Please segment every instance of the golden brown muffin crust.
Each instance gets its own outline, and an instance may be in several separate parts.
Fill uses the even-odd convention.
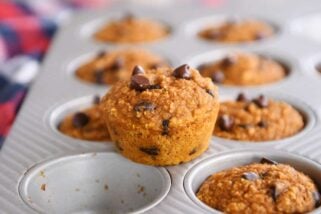
[[[106,141],[110,140],[110,137],[107,128],[103,119],[102,118],[102,112],[98,105],[93,105],[92,107],[88,108],[76,113],[67,116],[59,123],[58,130],[64,134],[74,138],[91,141]],[[77,115],[78,114],[78,119],[76,115]],[[79,116],[80,112],[80,118]]]
[[[217,126],[215,126],[214,135],[220,137],[228,139],[246,141],[258,142],[282,139],[292,136],[300,131],[304,128],[304,120],[301,114],[294,108],[290,105],[282,101],[278,101],[266,98],[265,96],[260,96],[252,101],[248,100],[230,101],[221,102]]]
[[[159,40],[165,37],[169,34],[169,28],[165,25],[159,22],[148,19],[139,18],[131,16],[126,16],[118,20],[111,21],[104,26],[100,29],[94,34],[94,38],[99,41],[105,42],[122,43],[134,43],[149,42]]]
[[[256,163],[245,166],[236,167],[219,172],[212,175],[203,183],[197,193],[197,197],[203,202],[211,207],[229,214],[240,214],[257,213],[276,214],[305,213],[314,209],[319,203],[319,193],[313,181],[307,176],[288,165],[282,164],[267,164]]]
[[[76,70],[75,75],[82,80],[89,82],[100,84],[113,84],[119,80],[125,79],[129,79],[133,70],[134,66],[139,65],[146,69],[167,66],[167,63],[159,56],[148,51],[141,49],[128,48],[109,52],[107,51],[100,52],[95,58],[86,63],[82,65]]]
[[[248,86],[252,86],[266,84],[278,81],[282,79],[287,75],[288,70],[278,62],[272,59],[262,56],[254,54],[248,53],[235,53],[228,56],[218,61],[208,63],[201,65],[199,69],[202,75],[206,77],[210,77],[215,83],[220,83],[226,85]]]
[[[240,20],[234,21],[226,21],[219,25],[215,26],[210,26],[199,32],[198,35],[201,38],[210,41],[215,41],[227,43],[237,43],[246,42],[264,39],[264,38],[271,37],[274,33],[273,27],[266,23],[258,20]]]

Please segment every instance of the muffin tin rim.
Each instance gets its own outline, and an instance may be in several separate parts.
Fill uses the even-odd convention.
[[[71,159],[80,159],[87,158],[93,156],[110,156],[108,155],[118,156],[131,164],[140,165],[144,167],[151,167],[153,166],[144,165],[137,163],[131,161],[122,156],[118,153],[112,150],[106,150],[108,151],[82,152],[80,153],[75,151],[45,159],[35,163],[31,166],[27,168],[24,172],[19,178],[17,186],[17,190],[20,200],[22,200],[24,204],[34,211],[38,213],[45,213],[35,202],[30,199],[26,191],[27,185],[37,171],[38,171],[42,168],[59,165],[59,163],[67,161]],[[156,198],[147,205],[140,208],[130,213],[135,214],[143,213],[151,209],[156,206],[164,200],[170,192],[172,184],[172,180],[170,172],[164,167],[152,167],[156,170],[163,176],[164,186]]]

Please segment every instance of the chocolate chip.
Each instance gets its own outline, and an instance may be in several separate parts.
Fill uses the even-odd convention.
[[[132,13],[128,12],[123,16],[123,20],[129,21],[133,21],[131,20],[135,19],[135,17]]]
[[[265,33],[261,32],[257,32],[254,37],[255,40],[260,40],[265,38],[266,37]]]
[[[209,66],[206,64],[202,64],[198,66],[197,69],[197,70],[201,72],[207,68]]]
[[[190,66],[186,64],[182,65],[176,68],[173,72],[173,76],[177,77],[175,78],[186,79],[190,79],[191,77]]]
[[[212,31],[208,31],[206,36],[207,38],[215,40],[220,38],[222,35],[222,33],[216,30],[210,30]]]
[[[226,114],[219,116],[218,120],[218,124],[221,130],[225,131],[229,131],[233,128],[234,124],[234,119],[230,116]]]
[[[275,183],[275,184],[271,186],[271,195],[274,201],[276,201],[279,196],[283,191],[284,193],[284,191],[286,187],[283,183]]]
[[[96,82],[98,84],[104,84],[104,79],[105,73],[103,69],[96,69],[94,72],[95,83]]]
[[[238,124],[239,127],[246,129],[248,129],[252,127],[252,125],[248,124]]]
[[[102,50],[98,52],[97,57],[97,58],[101,58],[105,56],[107,53],[107,51],[103,50]]]
[[[211,76],[212,81],[215,83],[222,83],[224,81],[225,77],[224,73],[221,71],[218,71],[214,72]]]
[[[100,96],[96,95],[95,95],[93,99],[93,104],[97,105],[98,104],[100,103]]]
[[[123,67],[124,65],[124,59],[119,57],[118,58],[117,57],[111,65],[110,65],[108,69],[112,71],[117,71]]]
[[[162,133],[163,137],[164,135],[168,135],[169,133],[169,126],[170,120],[168,119],[166,119],[162,121]]]
[[[241,102],[248,102],[249,100],[244,93],[239,93],[236,99],[236,101]]]
[[[161,86],[158,84],[153,84],[155,85],[151,85],[147,88],[151,90],[157,89],[161,89]]]
[[[262,128],[266,128],[268,124],[267,123],[266,121],[262,120],[260,122],[259,121],[257,125]]]
[[[263,95],[261,95],[257,98],[253,99],[253,101],[258,107],[262,108],[266,108],[269,104],[269,100]]]
[[[263,157],[260,161],[261,164],[267,164],[276,165],[279,163],[277,162],[272,160],[265,157]]]
[[[190,156],[196,153],[197,151],[197,149],[195,148],[193,149],[189,152],[189,154]]]
[[[242,174],[242,178],[246,179],[247,180],[252,181],[256,180],[260,178],[260,176],[254,172],[246,172]]]
[[[159,155],[160,150],[156,147],[144,148],[142,147],[138,149],[141,149],[139,150],[147,154],[153,156],[155,156]]]
[[[232,56],[228,56],[221,60],[220,64],[224,67],[225,67],[225,68],[230,66],[236,63],[236,58]]]
[[[86,114],[82,112],[79,112],[75,114],[74,115],[72,119],[72,123],[75,128],[81,128],[88,124],[88,123],[90,119]]]
[[[151,111],[155,110],[156,106],[155,104],[149,102],[143,101],[138,103],[137,103],[134,108],[135,111],[140,111],[138,112],[147,111]]]
[[[215,96],[212,90],[208,89],[206,89],[206,94],[207,92],[210,96],[215,97]]]
[[[312,192],[312,195],[315,202],[315,207],[319,207],[321,205],[320,198],[320,193],[318,192]]]
[[[131,88],[136,90],[137,91],[143,91],[149,88],[147,87],[150,87],[150,82],[148,78],[142,75],[135,75],[131,77],[131,82],[130,86]]]
[[[138,65],[137,65],[133,68],[132,75],[132,76],[140,74],[144,74],[145,72],[145,70],[143,69],[144,68]]]

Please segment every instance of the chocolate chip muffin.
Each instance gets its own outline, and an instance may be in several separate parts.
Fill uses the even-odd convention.
[[[148,69],[148,68],[153,69],[160,67],[169,66],[161,57],[154,54],[146,50],[138,49],[130,48],[132,49],[122,49],[109,52],[105,51],[99,52],[95,58],[79,67],[76,71],[75,74],[78,78],[84,81],[99,84],[113,84],[119,80],[124,79],[129,79],[131,75],[132,70],[136,64],[140,64],[143,68]]]
[[[106,141],[110,140],[110,137],[104,121],[102,118],[102,113],[99,107],[99,97],[95,97],[93,102],[93,106],[89,108],[75,113],[67,116],[62,120],[58,126],[58,130],[64,134],[74,138],[91,141]]]
[[[238,96],[236,101],[230,101],[222,102],[221,104],[217,123],[214,130],[214,135],[224,138],[234,140],[255,142],[270,141],[281,139],[292,136],[301,131],[304,127],[304,119],[298,111],[290,105],[282,101],[273,100],[261,95],[254,99],[250,100],[242,93]]]
[[[278,81],[282,79],[287,75],[288,71],[283,65],[276,61],[272,59],[262,56],[256,54],[246,53],[235,53],[228,56],[220,60],[207,63],[199,66],[199,70],[203,76],[210,77],[213,82],[222,84],[226,85],[243,86],[252,86],[266,84]]]
[[[243,166],[236,167],[219,172],[212,175],[202,184],[197,193],[197,197],[207,205],[222,212],[232,214],[236,213],[240,214],[255,213],[278,214],[290,214],[307,213],[320,205],[320,198],[318,190],[314,182],[306,175],[298,171],[289,165],[281,164],[266,159],[262,159],[261,163],[255,163]]]
[[[168,27],[163,24],[153,20],[134,17],[134,16],[129,14],[118,20],[113,20],[109,22],[94,34],[94,38],[99,41],[105,42],[120,43],[138,43],[149,42],[159,40],[164,38],[168,35],[170,31]]]
[[[208,41],[213,41],[227,43],[238,43],[254,41],[259,40],[270,37],[274,34],[274,30],[272,26],[267,23],[257,20],[243,19],[245,20],[229,20],[217,25],[209,26],[199,32],[198,35],[201,38]]]
[[[219,106],[217,89],[210,79],[202,77],[197,70],[191,68],[187,65],[183,65],[175,69],[169,68],[159,68],[155,70],[145,70],[138,66],[134,68],[132,76],[129,81],[120,81],[116,83],[102,100],[103,114],[110,134],[112,139],[117,145],[121,153],[126,157],[134,161],[145,164],[154,165],[173,165],[188,161],[195,158],[201,154],[207,149],[211,135],[217,116]]]

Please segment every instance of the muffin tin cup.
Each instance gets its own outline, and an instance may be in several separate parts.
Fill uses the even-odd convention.
[[[171,184],[170,176],[166,169],[142,165],[134,163],[113,152],[108,152],[104,153],[95,153],[77,154],[55,158],[35,165],[26,171],[19,184],[19,193],[24,202],[34,210],[40,213],[142,213],[157,205],[168,194]]]
[[[240,2],[232,0],[212,9],[205,5],[195,8],[196,3],[177,3],[170,1],[173,6],[164,8],[154,8],[113,2],[109,8],[91,12],[78,13],[67,23],[60,28],[43,65],[41,74],[35,81],[8,137],[2,148],[0,158],[0,210],[5,213],[74,213],[106,213],[108,209],[117,209],[119,204],[121,213],[140,212],[160,214],[167,213],[209,213],[207,209],[190,199],[190,195],[184,190],[184,177],[191,168],[197,167],[200,160],[220,158],[223,152],[228,152],[234,164],[233,155],[239,158],[237,148],[256,149],[255,154],[265,154],[270,148],[288,150],[311,158],[321,163],[320,133],[321,119],[320,79],[307,74],[309,69],[305,67],[305,60],[319,52],[317,44],[296,36],[288,30],[286,24],[303,14],[309,14],[311,10],[306,1],[272,1],[267,4],[257,1]],[[74,72],[77,67],[93,57],[101,50],[112,50],[131,47],[146,49],[170,60],[173,67],[188,63],[194,66],[213,57],[219,58],[233,50],[259,53],[281,61],[291,69],[290,75],[281,81],[265,85],[249,87],[219,86],[220,97],[234,99],[237,94],[242,91],[252,97],[262,94],[286,101],[304,113],[307,124],[304,130],[295,136],[279,141],[271,141],[263,143],[255,143],[231,141],[216,137],[212,137],[209,149],[196,159],[180,165],[167,167],[171,177],[170,186],[168,184],[169,173],[163,168],[149,167],[133,163],[114,152],[116,149],[113,143],[102,143],[80,140],[64,135],[57,130],[57,125],[64,116],[92,105],[93,95],[104,95],[110,86],[99,86],[81,81],[74,76]],[[150,18],[169,25],[173,29],[169,36],[161,40],[144,44],[115,44],[98,42],[91,38],[92,33],[105,21],[123,16],[129,12],[140,18]],[[195,37],[195,32],[208,21],[218,21],[233,15],[236,11],[241,18],[257,18],[272,24],[277,30],[275,36],[258,41],[239,44],[211,43]],[[147,194],[146,198],[136,192],[131,191],[128,197],[120,198],[124,191],[138,186],[144,184]],[[107,177],[111,176],[106,193],[103,179],[96,183],[96,177]],[[116,197],[112,201],[113,207],[107,207],[106,197],[109,193]],[[311,0],[315,10],[321,10],[321,4],[316,0]],[[286,6],[287,10],[275,14],[277,6]],[[112,189],[115,181],[123,182],[116,191]],[[160,188],[153,193],[147,192],[151,186]],[[229,166],[228,159],[222,158],[222,166]],[[129,173],[139,170],[140,178]],[[265,155],[282,161],[281,156],[276,156]],[[299,164],[291,159],[291,163],[300,168]],[[205,171],[199,170],[201,176],[205,177]],[[139,181],[136,186],[131,186],[133,181]],[[290,160],[286,153],[283,161]],[[154,197],[147,202],[147,195]],[[208,168],[207,174],[214,172]],[[221,167],[218,163],[212,168]],[[185,10],[177,10],[183,6]],[[309,163],[305,168],[310,169]],[[279,154],[279,150],[272,153]],[[319,113],[318,119],[315,112]],[[94,151],[99,153],[87,153]]]
[[[192,20],[186,23],[184,29],[185,33],[188,37],[201,45],[209,45],[232,46],[253,46],[262,43],[271,42],[279,37],[282,33],[282,27],[277,25],[271,20],[255,15],[251,15],[243,14],[245,15],[226,14],[223,13],[219,14],[210,16],[206,16]],[[217,41],[213,40],[214,41],[204,39],[198,36],[198,33],[208,27],[220,25],[226,21],[233,20],[248,20],[252,19],[261,21],[268,24],[272,27],[274,31],[274,35],[269,36],[271,37],[264,38],[261,40],[250,41],[244,42],[232,42],[230,43]]]
[[[91,51],[75,56],[71,57],[70,59],[66,60],[66,64],[63,68],[66,72],[66,77],[73,81],[77,82],[81,86],[87,86],[98,90],[102,90],[110,88],[113,84],[99,84],[92,82],[86,81],[76,76],[76,72],[78,68],[79,68],[83,65],[95,59],[95,58],[99,52],[103,51],[107,51],[107,53],[110,51],[114,51],[130,49],[136,49],[151,52],[149,53],[154,54],[162,58],[164,61],[173,66],[177,64],[177,57],[171,53],[166,52],[158,49],[159,48],[145,48],[128,45],[124,45],[124,46],[116,48],[104,48],[100,47],[95,51]]]
[[[299,67],[298,64],[294,58],[277,50],[271,50],[249,49],[245,50],[234,48],[223,48],[212,51],[209,51],[197,54],[196,55],[187,57],[182,61],[188,62],[191,66],[196,68],[202,64],[211,63],[218,61],[232,54],[237,53],[249,53],[261,55],[261,56],[270,58],[281,64],[285,69],[287,73],[283,79],[273,82],[257,85],[246,86],[232,85],[217,84],[222,92],[226,91],[231,92],[229,91],[251,90],[255,91],[260,90],[271,90],[276,88],[280,88],[286,84],[290,81],[295,81],[298,77],[301,72],[296,69]]]
[[[297,98],[286,94],[279,93],[275,91],[269,91],[271,92],[262,93],[263,94],[268,98],[279,101],[283,101],[289,104],[299,111],[303,117],[305,125],[303,129],[297,133],[292,136],[286,137],[282,139],[277,140],[263,141],[260,142],[256,141],[255,142],[245,141],[234,140],[213,136],[213,142],[216,143],[216,142],[221,144],[233,147],[245,147],[243,146],[252,147],[265,147],[278,146],[289,143],[294,143],[299,142],[302,137],[308,134],[312,130],[319,120],[318,116],[311,107]],[[221,102],[228,101],[235,101],[237,94],[233,96],[224,96],[224,95],[220,97]],[[248,94],[249,97],[253,98],[259,96],[261,93],[252,93],[254,92]]]
[[[232,150],[228,152],[225,152],[214,155],[203,160],[194,165],[186,174],[184,180],[184,186],[186,193],[193,202],[203,209],[207,213],[221,213],[221,212],[210,207],[205,204],[196,197],[196,194],[202,183],[211,175],[218,172],[235,167],[245,165],[252,163],[259,163],[262,157],[265,157],[283,164],[287,164],[293,167],[297,170],[302,172],[312,178],[318,187],[319,191],[321,188],[321,166],[317,163],[306,158],[292,153],[284,152],[285,151],[267,149],[263,150],[257,150],[249,149],[247,150]],[[320,207],[309,213],[321,213],[321,208]]]
[[[58,125],[65,117],[90,107],[94,105],[93,103],[95,95],[90,95],[71,100],[66,102],[57,104],[46,113],[44,119],[47,128],[55,137],[55,138],[65,142],[80,144],[84,146],[91,147],[91,146],[103,149],[106,148],[114,148],[112,141],[93,141],[82,139],[78,139],[67,135],[63,133],[58,130]]]

